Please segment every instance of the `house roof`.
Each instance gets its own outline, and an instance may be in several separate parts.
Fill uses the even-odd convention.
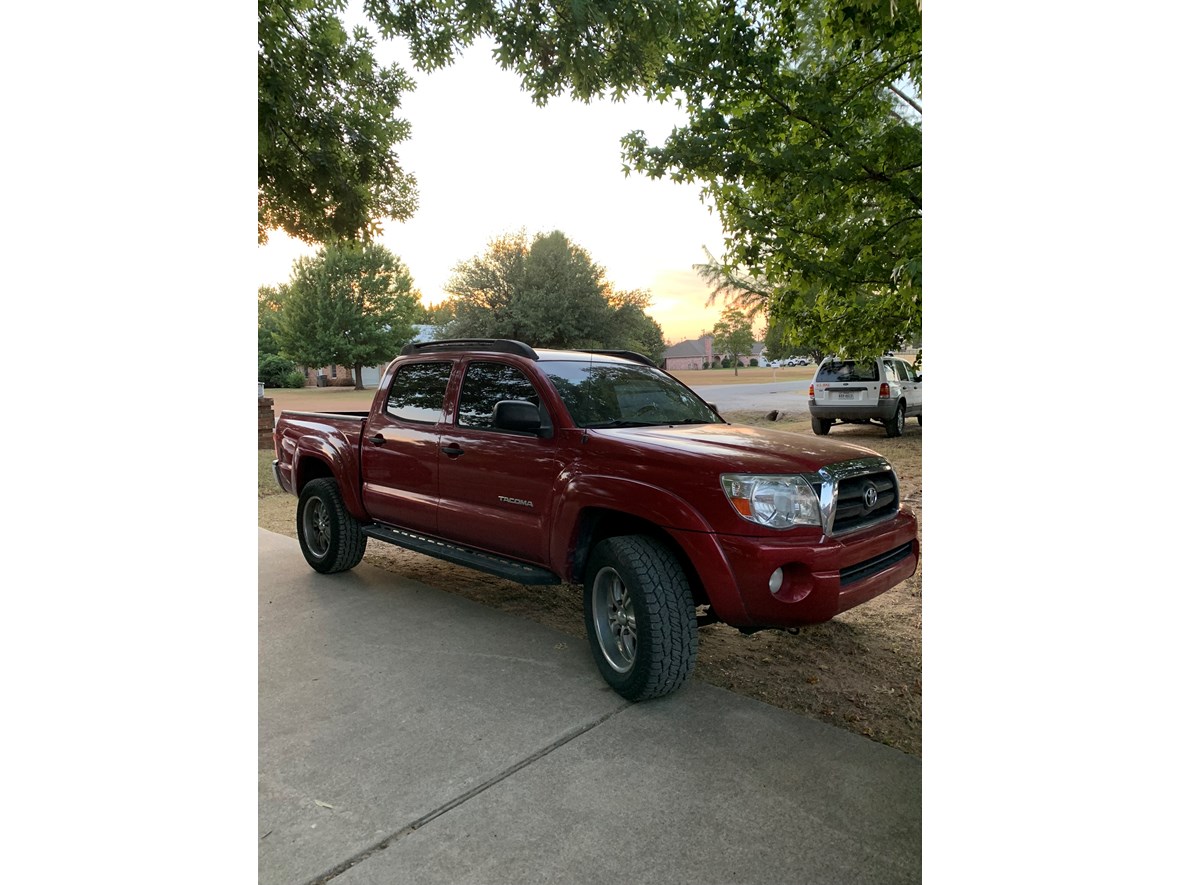
[[[667,349],[663,354],[664,358],[704,357],[706,353],[704,344],[705,337],[695,340],[689,340],[683,341]]]
[[[697,339],[682,341],[665,350],[663,355],[663,359],[676,358],[706,357],[705,342],[714,336],[703,336]],[[754,342],[750,354],[742,355],[759,356],[765,348],[764,342]]]

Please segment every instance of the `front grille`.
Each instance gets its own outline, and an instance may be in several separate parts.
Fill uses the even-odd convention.
[[[881,572],[895,564],[907,558],[912,552],[912,541],[908,543],[864,562],[840,570],[840,585],[844,586],[866,578]]]
[[[899,496],[894,474],[890,470],[844,477],[838,483],[835,496],[835,516],[832,532],[836,534],[853,530],[861,526],[892,516],[899,510]],[[876,499],[870,506],[866,499],[866,493],[871,486],[876,492]],[[867,497],[872,500],[872,494]]]

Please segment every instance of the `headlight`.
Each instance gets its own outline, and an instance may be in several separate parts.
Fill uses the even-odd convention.
[[[742,517],[754,523],[775,528],[788,528],[799,525],[821,526],[819,501],[811,485],[801,476],[724,474],[720,476],[721,485],[731,504]]]

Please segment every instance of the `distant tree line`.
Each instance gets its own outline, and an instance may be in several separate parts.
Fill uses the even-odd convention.
[[[321,248],[315,256],[298,260],[287,284],[258,289],[259,377],[267,386],[301,386],[304,379],[298,367],[351,366],[356,388],[362,390],[361,368],[391,361],[414,336],[414,324],[438,325],[435,337],[514,338],[538,347],[634,350],[658,362],[665,348],[661,326],[645,312],[652,299],[646,290],[617,290],[584,248],[571,242],[561,231],[553,231],[530,238],[523,232],[493,238],[485,252],[458,264],[446,288],[450,297],[432,309],[424,307],[407,269],[399,257],[380,244],[343,241]]]

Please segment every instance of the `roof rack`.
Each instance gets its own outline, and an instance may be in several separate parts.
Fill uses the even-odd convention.
[[[475,350],[508,353],[525,357],[534,361],[538,359],[538,355],[532,347],[522,342],[510,339],[470,338],[466,339],[450,339],[422,342],[413,342],[405,345],[401,351],[401,355],[412,355],[432,351]]]
[[[646,364],[652,367],[658,368],[657,364],[647,356],[633,351],[623,350],[593,349],[580,349],[584,352],[599,355],[608,355]]]

